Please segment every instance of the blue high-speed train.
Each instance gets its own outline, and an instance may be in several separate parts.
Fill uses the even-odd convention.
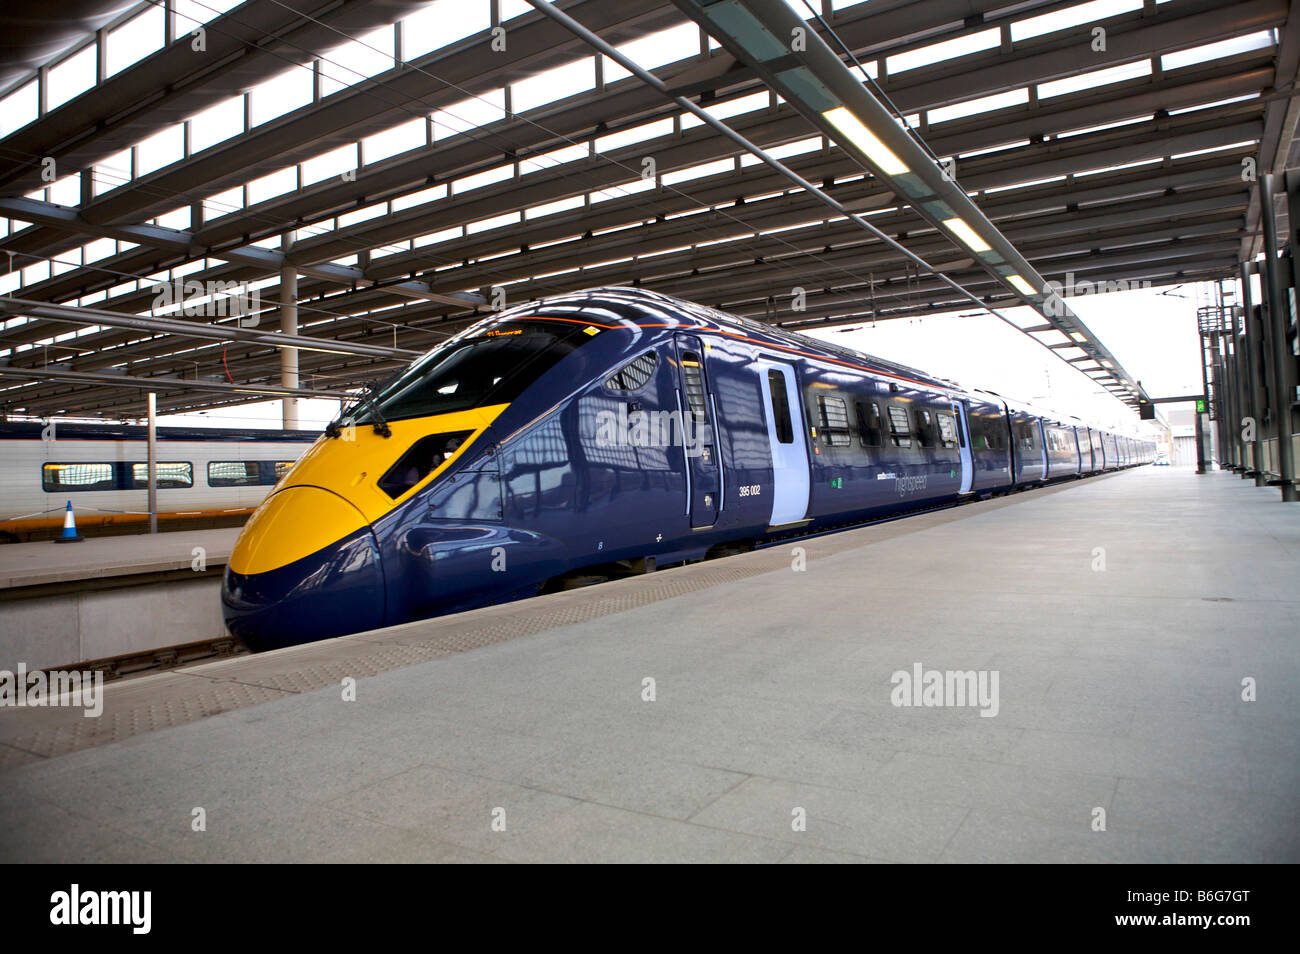
[[[1051,415],[847,349],[648,291],[614,287],[555,297],[492,315],[425,354],[330,425],[250,518],[230,558],[222,591],[228,629],[253,649],[275,648],[530,596],[579,571],[599,576],[697,559],[903,512],[1149,462],[1155,445]]]

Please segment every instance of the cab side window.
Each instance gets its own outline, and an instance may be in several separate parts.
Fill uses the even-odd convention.
[[[608,390],[628,392],[639,390],[652,379],[657,363],[657,353],[649,351],[629,361],[606,379],[605,386]]]

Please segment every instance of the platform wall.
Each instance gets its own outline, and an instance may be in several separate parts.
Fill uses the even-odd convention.
[[[0,670],[13,671],[20,661],[30,670],[69,666],[76,663],[221,637],[225,632],[220,603],[220,576],[188,581],[171,581],[3,602],[0,606]]]

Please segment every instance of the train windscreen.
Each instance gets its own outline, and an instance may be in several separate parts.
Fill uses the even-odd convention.
[[[470,336],[456,338],[427,353],[374,392],[372,401],[359,402],[344,417],[344,424],[374,424],[373,407],[377,406],[383,419],[390,421],[443,414],[512,401],[535,380],[597,332],[592,326],[569,322],[540,320],[511,320],[492,325]]]

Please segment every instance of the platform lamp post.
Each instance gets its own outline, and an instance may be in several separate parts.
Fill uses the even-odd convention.
[[[1265,255],[1265,277],[1267,284],[1269,347],[1267,358],[1273,371],[1273,431],[1276,438],[1276,459],[1283,502],[1300,501],[1300,495],[1295,484],[1295,451],[1292,440],[1292,407],[1296,400],[1296,359],[1290,341],[1290,328],[1293,311],[1289,296],[1290,275],[1284,276],[1279,258],[1274,203],[1274,176],[1266,173],[1259,177],[1260,203]]]
[[[157,518],[157,501],[156,497],[157,483],[156,426],[156,392],[148,392],[147,397],[147,490],[150,534],[158,533]]]

